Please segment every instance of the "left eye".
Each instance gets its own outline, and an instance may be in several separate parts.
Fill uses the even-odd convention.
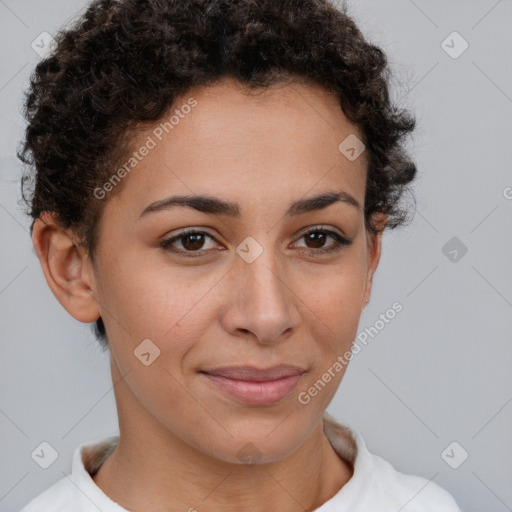
[[[193,257],[202,256],[205,251],[203,248],[206,237],[215,242],[215,240],[209,233],[192,229],[183,231],[174,237],[160,241],[159,246],[171,252],[189,257]],[[312,254],[321,254],[328,253],[340,250],[344,246],[350,245],[352,241],[344,237],[333,231],[324,229],[314,228],[302,234],[299,240],[304,238],[306,242],[313,244],[313,248],[307,246],[305,252]],[[334,239],[334,243],[326,248],[323,246],[328,238]],[[174,243],[180,243],[183,249],[176,248]]]
[[[349,239],[344,237],[333,231],[324,229],[315,228],[308,231],[299,238],[303,238],[314,244],[314,248],[307,247],[307,252],[312,253],[328,253],[340,250],[344,246],[348,246],[353,242]],[[326,248],[322,247],[318,248],[317,245],[323,245],[328,238],[334,239],[334,244],[332,244]]]

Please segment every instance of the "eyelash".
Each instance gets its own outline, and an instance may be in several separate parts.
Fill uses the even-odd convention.
[[[322,233],[331,237],[337,242],[327,249],[306,249],[304,252],[310,255],[322,255],[336,252],[342,249],[342,247],[351,245],[352,240],[344,237],[333,231],[316,227],[315,227],[302,234],[299,240],[313,233]],[[193,228],[188,228],[173,237],[159,242],[160,247],[167,251],[187,257],[202,257],[204,250],[190,251],[178,250],[172,247],[172,244],[180,239],[189,235],[205,235],[215,241],[213,236],[206,232],[197,230]]]

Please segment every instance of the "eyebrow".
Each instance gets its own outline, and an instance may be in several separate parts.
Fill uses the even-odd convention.
[[[207,214],[220,215],[236,218],[240,218],[241,214],[241,209],[238,203],[206,195],[176,195],[152,203],[145,208],[141,213],[139,218],[143,217],[152,212],[157,212],[168,209],[174,206],[188,207]],[[359,202],[351,195],[344,191],[329,191],[316,196],[304,199],[300,199],[292,203],[286,213],[286,216],[297,216],[305,213],[324,209],[333,204],[339,202],[351,205],[357,209],[361,209]]]

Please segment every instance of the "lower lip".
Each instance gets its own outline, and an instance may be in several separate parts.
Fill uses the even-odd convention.
[[[204,376],[219,389],[231,397],[240,402],[247,405],[270,405],[278,403],[290,394],[297,385],[302,374],[298,374],[272,381],[256,381],[236,380],[217,375],[203,373]]]

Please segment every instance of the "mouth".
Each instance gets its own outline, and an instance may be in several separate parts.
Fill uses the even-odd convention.
[[[272,405],[278,403],[291,394],[306,370],[298,367],[286,365],[280,365],[271,368],[263,369],[248,366],[240,367],[219,368],[200,372],[212,386],[226,396],[244,405]]]

